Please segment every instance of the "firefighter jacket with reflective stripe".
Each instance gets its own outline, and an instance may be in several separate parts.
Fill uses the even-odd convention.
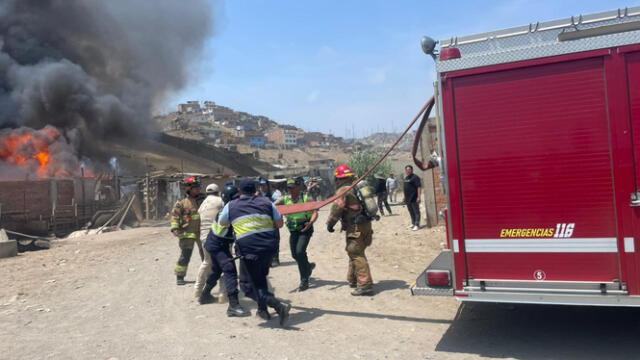
[[[279,246],[275,223],[273,219],[273,206],[270,200],[265,197],[257,196],[243,196],[229,203],[229,220],[232,224],[235,235],[237,248],[241,255],[256,254],[274,254],[277,250]]]
[[[177,229],[181,231],[179,238],[190,239],[200,239],[200,216],[198,212],[199,204],[196,198],[186,196],[185,198],[177,201],[171,212],[171,230]]]
[[[362,213],[362,206],[358,198],[354,189],[347,191],[351,184],[343,184],[337,191],[338,194],[342,193],[343,195],[335,201],[332,205],[327,223],[334,226],[339,221],[341,221],[342,229],[347,232],[347,237],[355,235],[358,231],[356,223],[356,219]],[[370,222],[368,219],[366,222]]]
[[[313,212],[310,211],[306,212],[302,212],[286,215],[286,222],[287,226],[290,231],[299,231],[304,227],[306,222],[309,222],[312,216]],[[301,196],[294,202],[290,195],[286,195],[283,201],[283,205],[291,205],[295,203],[304,203],[308,202],[308,196],[306,193]]]

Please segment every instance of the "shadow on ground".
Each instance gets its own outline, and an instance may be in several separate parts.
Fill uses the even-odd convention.
[[[445,324],[451,322],[450,320],[413,317],[398,315],[373,313],[346,311],[342,311],[327,309],[313,308],[294,305],[292,308],[298,311],[292,314],[288,322],[289,326],[293,326],[312,321],[317,318],[324,315],[341,316],[351,318],[366,318],[384,320],[401,321],[408,322]]]
[[[436,350],[450,353],[473,354],[487,357],[529,359],[629,359],[638,357],[638,335],[640,328],[640,309],[529,305],[475,304],[471,303],[461,305],[453,322],[437,345]]]
[[[376,294],[383,293],[381,292],[400,289],[408,289],[408,285],[405,281],[399,280],[382,280],[376,283],[375,282],[374,289]]]

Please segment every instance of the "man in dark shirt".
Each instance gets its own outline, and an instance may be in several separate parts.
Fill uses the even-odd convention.
[[[386,178],[380,174],[375,175],[376,181],[376,186],[377,204],[381,215],[384,216],[384,210],[383,206],[385,206],[387,210],[389,215],[393,215],[391,209],[387,199],[388,197],[387,189],[386,184]]]
[[[419,230],[420,226],[420,210],[419,205],[421,201],[421,197],[422,193],[421,188],[421,181],[419,177],[413,173],[413,168],[410,164],[405,167],[405,175],[403,187],[404,191],[404,202],[408,208],[412,223],[411,228],[414,231]]]

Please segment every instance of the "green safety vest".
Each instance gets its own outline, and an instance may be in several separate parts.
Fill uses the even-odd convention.
[[[311,219],[313,212],[309,211],[305,212],[301,212],[286,215],[287,221],[287,226],[290,231],[298,231],[303,228],[305,223]],[[308,202],[308,196],[305,192],[296,202],[294,202],[289,194],[284,196],[283,205],[291,205],[295,203],[300,203],[304,203]]]

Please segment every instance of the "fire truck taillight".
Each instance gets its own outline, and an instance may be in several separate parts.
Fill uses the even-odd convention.
[[[426,275],[426,282],[428,286],[450,286],[451,282],[450,278],[450,271],[446,270],[427,270]]]
[[[439,54],[439,61],[443,61],[462,58],[461,57],[461,53],[459,49],[454,47],[452,47],[442,48]]]

